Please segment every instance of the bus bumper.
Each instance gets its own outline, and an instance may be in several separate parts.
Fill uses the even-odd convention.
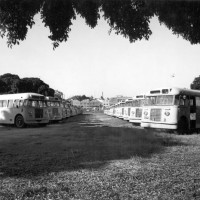
[[[139,123],[137,124],[141,123],[141,119],[129,119],[129,122],[134,123]]]
[[[141,122],[141,127],[146,128],[151,128],[166,129],[177,129],[177,124],[169,124],[159,123],[145,122]]]
[[[129,117],[123,117],[123,119],[128,121],[129,119]]]

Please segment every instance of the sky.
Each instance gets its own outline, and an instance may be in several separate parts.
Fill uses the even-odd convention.
[[[114,33],[108,34],[110,29],[107,23],[104,19],[100,19],[97,26],[93,29],[86,25],[85,20],[78,16],[71,27],[71,31],[67,42],[61,43],[59,47],[53,50],[52,42],[48,37],[50,34],[49,29],[42,24],[39,13],[35,17],[36,24],[29,31],[25,40],[11,49],[7,47],[6,38],[0,40],[0,55],[1,60],[0,75],[7,73],[17,74],[20,78],[29,77],[38,77],[54,89],[63,92],[66,98],[76,95],[81,95],[92,96],[97,98],[101,96],[103,91],[103,97],[113,97],[117,95],[122,95],[130,97],[141,94],[144,94],[150,90],[165,87],[171,87],[175,86],[180,87],[189,88],[195,77],[200,75],[199,59],[200,45],[192,45],[181,37],[172,34],[172,32],[163,25],[160,25],[156,17],[152,18],[150,25],[152,33],[148,41],[144,39],[131,44],[128,39]]]

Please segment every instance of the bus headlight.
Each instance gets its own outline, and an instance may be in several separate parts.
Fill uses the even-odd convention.
[[[165,111],[164,115],[165,114],[167,116],[171,115],[170,114],[170,112],[169,111]]]

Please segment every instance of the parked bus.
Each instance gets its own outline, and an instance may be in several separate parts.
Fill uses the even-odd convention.
[[[133,99],[126,99],[124,104],[124,108],[123,119],[125,120],[129,120],[130,116],[130,112],[132,104]]]
[[[157,128],[178,130],[179,133],[187,133],[196,129],[200,129],[200,91],[196,90],[185,89],[177,88],[162,88],[164,89],[152,90],[146,95],[145,106],[144,104],[143,113],[141,125],[143,127]]]
[[[56,97],[46,97],[47,105],[48,106],[49,120],[52,122],[57,122],[62,120],[63,118],[63,109],[61,105],[61,100],[60,100]]]
[[[66,118],[69,118],[71,115],[70,102],[69,103],[66,99],[64,105],[65,108]]]
[[[144,102],[145,95],[139,95],[135,96],[131,103],[130,111],[129,111],[130,113],[129,122],[136,124],[140,124],[141,122],[142,117],[142,113]]]
[[[125,101],[122,101],[118,103],[117,112],[117,117],[123,119],[124,111]]]
[[[25,126],[27,124],[38,124],[45,125],[49,122],[47,106],[44,96],[39,94],[33,93],[19,93],[17,94],[10,94],[0,95],[0,123],[3,124],[15,124],[16,127],[21,128]]]

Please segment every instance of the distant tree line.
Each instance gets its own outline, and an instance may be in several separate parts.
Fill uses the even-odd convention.
[[[91,97],[87,97],[86,95],[76,95],[72,97],[69,99],[77,100],[81,101],[86,99],[93,100],[93,99],[92,95]]]
[[[48,96],[54,96],[55,91],[53,90],[55,89],[50,88],[49,85],[42,81],[41,79],[37,78],[22,78],[21,80],[19,76],[14,74],[7,73],[5,74],[0,76],[0,94],[8,94],[17,93],[32,92],[42,94]]]

